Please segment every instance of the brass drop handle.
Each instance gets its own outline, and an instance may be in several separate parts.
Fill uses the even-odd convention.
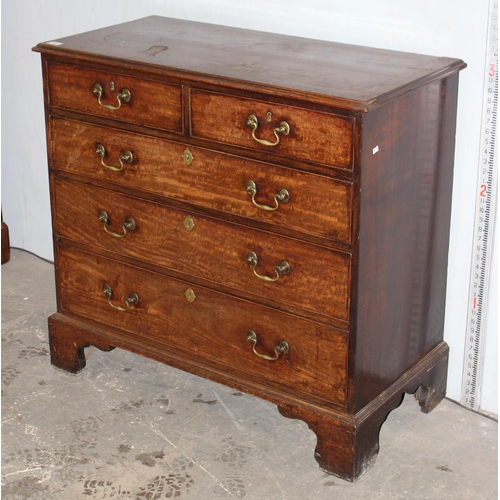
[[[99,214],[98,218],[103,224],[103,228],[106,233],[114,237],[119,238],[123,238],[126,236],[128,231],[134,231],[136,228],[136,224],[134,218],[128,218],[122,225],[123,233],[116,233],[109,230],[107,226],[109,222],[109,218],[106,211],[102,210]]]
[[[139,305],[139,298],[136,292],[132,292],[125,300],[126,307],[118,306],[111,302],[113,292],[109,284],[105,284],[102,291],[108,300],[108,304],[113,308],[119,311],[123,312],[127,312],[130,310],[130,306],[133,305],[136,307]]]
[[[133,154],[130,150],[126,150],[118,159],[121,167],[117,167],[108,165],[104,162],[104,158],[106,154],[106,148],[101,144],[97,142],[95,152],[100,158],[101,163],[105,168],[115,172],[121,171],[124,167],[124,163],[131,164],[134,160]]]
[[[280,143],[280,139],[279,132],[285,136],[289,135],[291,129],[289,124],[285,121],[281,121],[280,126],[273,129],[273,131],[276,138],[276,142],[271,142],[267,140],[256,137],[255,133],[258,127],[258,119],[254,114],[250,114],[247,119],[246,123],[252,130],[252,138],[260,144],[267,146],[276,146]]]
[[[246,181],[246,190],[249,195],[251,195],[252,203],[257,207],[263,210],[270,211],[276,211],[279,207],[279,202],[288,203],[290,199],[290,195],[288,190],[284,188],[280,189],[274,197],[275,206],[264,205],[260,204],[255,201],[255,197],[257,193],[257,184],[252,180]]]
[[[275,354],[272,356],[265,354],[258,353],[256,349],[256,345],[258,341],[256,332],[250,329],[247,333],[247,339],[252,345],[253,352],[262,359],[269,361],[274,361],[278,359],[281,354],[288,355],[290,351],[290,346],[286,341],[282,340],[275,346],[274,350]]]
[[[99,105],[106,109],[111,110],[117,110],[121,108],[123,102],[128,103],[131,99],[131,92],[125,88],[120,91],[116,96],[118,102],[118,106],[111,105],[102,103],[101,99],[103,95],[103,90],[102,86],[98,83],[96,83],[93,88],[92,92],[97,98]]]
[[[252,251],[247,254],[247,261],[253,266],[252,270],[255,276],[259,277],[258,278],[268,282],[277,282],[280,278],[280,273],[286,275],[290,273],[291,267],[287,260],[282,260],[274,269],[277,277],[270,277],[258,274],[256,270],[258,263],[258,255]]]

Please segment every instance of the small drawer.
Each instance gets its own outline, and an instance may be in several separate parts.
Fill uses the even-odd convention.
[[[116,184],[188,202],[200,206],[270,224],[279,232],[284,228],[327,239],[333,242],[351,243],[352,225],[352,183],[230,155],[178,143],[65,119],[51,118],[51,127],[53,168]],[[282,201],[279,196],[284,188],[288,193],[288,201]],[[252,192],[248,187],[252,182],[256,186],[252,201]],[[100,145],[101,157],[97,152],[96,145]],[[127,152],[131,154],[130,163],[127,163]],[[278,209],[269,211],[269,207]]]
[[[48,69],[50,104],[54,107],[59,107],[141,125],[182,133],[182,102],[180,86],[156,81],[135,78],[130,76],[99,71],[61,64],[50,64]]]
[[[211,290],[79,250],[60,246],[58,257],[58,271],[61,312],[71,312],[91,320],[129,332],[130,337],[140,337],[142,344],[161,344],[168,353],[169,346],[174,353],[207,365],[222,367],[242,377],[281,389],[286,386],[292,393],[309,394],[342,405],[346,402],[347,360],[347,342],[346,333],[321,324],[305,320]],[[278,358],[273,361],[261,358],[258,354]],[[247,340],[250,329],[256,335]],[[288,344],[288,354],[284,347],[283,341]]]
[[[196,90],[191,90],[191,132],[193,136],[257,150],[276,155],[352,170],[353,162],[353,134],[354,120],[346,117],[278,104]]]
[[[349,320],[349,286],[351,255],[301,241],[200,215],[80,183],[55,178],[55,229],[58,236],[131,257],[230,287],[235,294],[259,301],[273,301],[281,309],[295,311],[299,308],[306,313],[311,311],[323,316],[325,321],[335,318],[342,321]],[[254,259],[249,258],[251,251],[256,255]]]

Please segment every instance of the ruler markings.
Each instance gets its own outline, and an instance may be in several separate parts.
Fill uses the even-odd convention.
[[[462,382],[461,404],[477,411],[480,407],[480,391],[482,379],[482,365],[484,346],[484,328],[491,256],[490,239],[490,228],[493,221],[495,202],[497,173],[495,165],[496,130],[498,99],[498,0],[490,0],[485,79],[483,99],[482,124],[475,214],[472,258],[470,278],[466,336]]]

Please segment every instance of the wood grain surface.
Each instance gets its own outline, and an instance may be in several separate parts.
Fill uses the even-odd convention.
[[[351,243],[351,213],[352,187],[351,183],[265,163],[250,160],[240,156],[229,155],[179,142],[169,141],[72,120],[53,118],[51,122],[53,167],[59,170],[82,175],[85,179],[91,178],[105,181],[110,188],[119,185],[177,200],[266,223],[279,232],[286,228],[327,239],[333,242]],[[253,180],[259,189],[255,199],[259,204],[274,205],[274,197],[280,189],[285,188],[290,192],[290,202],[280,204],[279,209],[273,212],[265,211],[254,206],[245,188],[247,180]],[[105,163],[114,166],[119,166],[118,158],[127,150],[131,150],[134,156],[134,163],[126,164],[122,172],[113,172],[104,168],[95,152],[97,142],[106,148]],[[193,162],[188,166],[182,158],[187,148],[193,156]]]
[[[90,69],[84,69],[64,64],[51,64],[48,68],[51,105],[118,120],[167,130],[175,132],[182,132],[182,106],[181,87],[177,85],[167,84],[163,82],[136,78],[107,71],[97,71]],[[100,84],[104,92],[101,100],[104,105],[118,106],[117,94],[124,89],[128,89],[132,95],[129,103],[123,102],[119,110],[110,110],[101,106],[92,91],[96,83]],[[112,81],[115,90],[109,89]]]
[[[59,246],[59,273],[63,312],[67,311],[182,350],[185,356],[196,358],[210,364],[223,364],[229,372],[239,372],[242,376],[265,380],[272,385],[307,394],[311,393],[338,404],[345,403],[346,384],[347,338],[345,332],[289,315],[182,281],[176,280],[76,249]],[[274,356],[274,346],[282,340],[288,341],[291,353],[274,361],[266,361],[255,355],[246,337],[249,329],[253,329],[258,335],[257,352]],[[110,307],[102,290],[104,284],[109,284],[113,290],[112,303],[124,307],[125,298],[133,291],[138,294],[141,303],[136,307],[132,305],[129,312],[121,312]],[[187,300],[185,293],[190,287],[196,296],[192,303]]]
[[[287,156],[312,162],[349,169],[353,169],[353,120],[345,117],[311,111],[295,107],[278,105],[274,103],[193,90],[191,94],[191,134],[195,136],[265,151],[274,156]],[[279,142],[276,146],[261,145],[252,136],[252,130],[247,124],[247,119],[252,113],[258,120],[258,127],[255,133],[255,137],[266,140],[274,144],[277,140],[273,129],[279,128],[282,121],[286,121],[290,127],[289,135],[278,134]],[[267,114],[272,113],[268,122]]]
[[[325,321],[332,317],[348,321],[349,315],[350,254],[343,253],[235,224],[231,224],[191,212],[182,211],[87,185],[57,179],[55,186],[56,217],[55,222],[57,235],[84,243],[91,247],[96,247],[176,270],[194,278],[202,278],[232,287],[235,293],[263,303],[272,299],[280,309],[290,310],[290,305],[300,309],[314,311],[324,316]],[[258,255],[259,263],[256,270],[259,274],[271,277],[277,276],[274,269],[283,259],[290,263],[290,274],[281,276],[277,282],[267,282],[255,276],[246,257],[251,250]],[[131,216],[138,227],[123,238],[116,238],[106,233],[98,215],[104,209],[109,215],[109,230],[119,234],[123,233],[122,224]],[[187,216],[195,223],[193,229],[189,232],[183,224]]]
[[[248,30],[154,16],[96,30],[84,34],[58,39],[59,45],[41,43],[34,50],[61,56],[77,56],[81,58],[113,64],[132,65],[203,81],[219,82],[223,80],[226,86],[235,85],[256,90],[311,99],[311,94],[327,97],[329,102],[344,108],[361,109],[392,99],[395,94],[423,85],[438,77],[443,77],[464,67],[465,63],[456,59],[413,54]]]

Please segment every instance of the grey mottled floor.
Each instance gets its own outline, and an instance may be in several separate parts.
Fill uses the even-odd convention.
[[[11,261],[2,267],[2,500],[47,500],[110,499],[155,500],[173,498],[187,499],[310,500],[320,499],[353,500],[376,499],[497,499],[497,423],[445,400],[431,415],[422,414],[413,398],[407,396],[401,407],[391,413],[382,429],[380,438],[381,450],[374,467],[354,485],[320,472],[313,455],[316,438],[303,422],[284,419],[271,404],[121,350],[106,353],[89,349],[87,367],[80,376],[72,376],[51,368],[48,353],[46,317],[55,309],[53,266],[27,253],[13,250]]]

